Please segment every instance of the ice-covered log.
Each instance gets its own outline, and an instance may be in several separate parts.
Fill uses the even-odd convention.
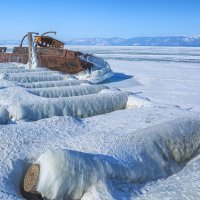
[[[65,199],[80,199],[85,191],[86,191],[100,179],[109,178],[119,178],[126,174],[126,167],[120,166],[116,160],[108,156],[104,156],[79,152],[75,151],[65,150],[59,149],[61,150],[48,151],[40,156],[36,163],[30,167],[26,174],[24,181],[24,188],[26,192],[40,193],[42,196],[52,200]]]
[[[0,63],[0,69],[25,69],[25,66],[21,65],[23,66],[16,65],[12,63]]]
[[[50,117],[57,116],[64,116],[69,115],[67,116],[88,117],[98,115],[111,112],[116,110],[125,109],[128,98],[127,93],[119,92],[120,93],[99,94],[95,94],[82,96],[70,97],[59,98],[47,99],[42,99],[37,101],[29,102],[18,103],[9,107],[9,111],[12,118],[19,120],[25,119],[26,120],[37,120]]]
[[[78,96],[91,94],[95,94],[101,91],[102,90],[107,88],[106,86],[100,85],[89,85],[89,84],[87,85],[70,86],[58,87],[40,88],[29,89],[29,93],[30,92],[36,95],[48,98],[69,97],[72,96]]]
[[[54,71],[48,70],[43,70],[45,71],[34,69],[33,70],[35,71],[30,70],[22,72],[18,72],[14,73],[15,72],[11,73],[8,73],[7,76],[9,76],[11,78],[17,76],[39,76],[44,75],[42,76],[46,75],[49,76],[47,75],[57,74],[55,75],[60,74],[62,73]]]
[[[49,81],[63,80],[64,78],[64,76],[63,75],[59,75],[55,74],[57,75],[52,74],[48,75],[38,75],[34,74],[30,73],[32,74],[22,75],[24,74],[20,75],[17,75],[17,74],[14,76],[9,75],[4,77],[4,79],[11,81],[14,81],[22,83],[32,82]]]
[[[39,68],[30,70],[30,69],[19,68],[15,67],[16,68],[11,68],[7,67],[9,68],[0,68],[0,73],[24,73],[31,72],[29,73],[36,72],[42,72],[45,71],[43,72],[50,71],[48,69],[44,68]]]
[[[135,182],[139,183],[156,180],[160,178],[165,178],[178,170],[180,170],[184,163],[190,159],[200,146],[200,121],[196,120],[192,120],[187,118],[188,119],[180,119],[157,125],[141,130],[119,138],[115,143],[116,150],[111,142],[111,146],[112,152],[114,152],[115,158],[110,156],[94,154],[81,153],[76,151],[64,150],[58,150],[48,151],[40,156],[38,160],[35,163],[39,169],[36,174],[39,177],[35,179],[29,184],[36,187],[33,189],[49,199],[79,199],[89,188],[91,186],[96,184],[99,179],[106,183],[106,179],[115,180],[125,183]],[[31,171],[28,171],[24,182],[26,187],[29,175]]]
[[[44,81],[40,82],[26,83],[21,83],[20,86],[27,88],[44,88],[53,87],[66,86],[79,85],[83,83],[88,83],[87,81],[83,80],[64,80],[62,81]]]
[[[5,108],[1,106],[0,107],[0,124],[7,124],[7,123],[9,119],[9,114],[6,108]]]

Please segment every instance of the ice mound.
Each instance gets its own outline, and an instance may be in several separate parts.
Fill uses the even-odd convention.
[[[59,87],[39,88],[29,89],[29,93],[30,92],[36,95],[48,98],[68,97],[73,96],[78,96],[91,94],[95,94],[108,87],[101,85],[79,85],[77,86],[69,86]]]
[[[6,108],[5,108],[1,106],[0,107],[0,124],[7,124],[7,123],[9,120],[9,113]]]
[[[79,85],[83,83],[88,83],[87,81],[83,80],[72,80],[66,79],[68,80],[58,81],[46,81],[38,82],[28,83],[24,83],[18,84],[21,86],[27,88],[44,88],[53,87],[66,86]]]
[[[102,114],[111,112],[116,110],[125,109],[128,98],[127,93],[119,92],[121,93],[99,94],[95,94],[82,96],[70,97],[57,98],[49,99],[39,99],[34,101],[26,102],[21,102],[13,104],[9,108],[9,112],[12,118],[19,120],[25,119],[26,120],[37,120],[50,117],[57,116],[64,116],[66,115],[80,117],[88,117]]]
[[[62,199],[66,198],[75,199],[79,199],[91,186],[96,184],[100,180],[105,183],[109,180],[117,180],[124,183],[140,183],[148,181],[156,180],[159,178],[165,178],[178,170],[180,170],[182,166],[197,150],[200,145],[200,121],[188,119],[181,119],[150,127],[125,136],[116,141],[117,149],[113,148],[111,143],[111,148],[114,153],[116,158],[104,155],[90,154],[67,150],[58,150],[48,151],[40,156],[36,163],[40,165],[40,172],[38,184],[36,190],[49,199]],[[133,136],[137,134],[137,138]]]
[[[113,74],[113,73],[108,62],[101,58],[97,57],[93,55],[88,55],[86,56],[81,56],[81,59],[93,64],[93,67],[91,69],[87,69],[86,71],[78,73],[76,76],[78,79],[83,80],[87,80],[91,82],[92,83],[99,83],[112,76]]]
[[[45,81],[50,81],[63,80],[63,75],[56,74],[52,74],[52,73],[48,75],[46,74],[47,75],[35,74],[31,73],[26,75],[22,73],[21,75],[17,74],[16,75],[12,75],[10,74],[4,77],[4,79],[11,81],[17,81],[15,82],[25,83]]]

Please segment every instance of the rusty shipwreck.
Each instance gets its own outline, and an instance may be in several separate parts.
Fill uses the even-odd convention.
[[[30,70],[32,66],[32,61],[33,50],[36,54],[37,60],[39,67],[46,67],[52,70],[60,71],[64,73],[75,74],[86,71],[91,71],[95,70],[100,69],[100,74],[104,73],[106,74],[104,79],[108,78],[112,72],[108,63],[102,59],[97,57],[90,54],[86,54],[78,51],[74,51],[66,49],[64,49],[64,43],[54,38],[47,35],[47,34],[52,33],[56,34],[56,32],[49,31],[44,33],[40,35],[34,32],[29,32],[23,37],[19,46],[14,48],[11,53],[7,52],[6,53],[7,47],[0,47],[0,63],[11,62],[15,62],[24,64],[28,63]],[[28,37],[28,46],[23,46],[23,42],[26,37]],[[31,35],[36,34],[33,39]]]

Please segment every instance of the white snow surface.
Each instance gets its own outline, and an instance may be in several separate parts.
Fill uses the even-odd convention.
[[[103,82],[110,89],[104,89],[97,94],[72,97],[46,98],[31,94],[28,90],[34,88],[68,87],[69,78],[43,80],[50,75],[43,75],[44,79],[37,80],[31,71],[29,82],[22,83],[18,82],[21,78],[25,79],[29,76],[26,71],[20,71],[27,75],[14,81],[0,79],[0,106],[8,110],[10,119],[12,112],[13,118],[8,120],[8,125],[0,125],[0,199],[24,199],[20,193],[20,186],[27,168],[33,163],[39,163],[45,169],[41,173],[38,189],[48,198],[62,199],[63,194],[66,198],[88,200],[97,200],[114,199],[118,200],[131,199],[199,199],[200,189],[199,173],[200,109],[200,95],[199,91],[200,85],[200,48],[141,47],[108,47],[74,46],[69,48],[94,54],[106,58],[114,72],[113,76]],[[99,110],[106,110],[111,104],[115,104],[120,95],[127,101],[126,105],[127,109],[119,110],[109,113],[82,119],[68,116],[53,116],[62,110],[61,102],[71,102],[68,106],[72,105],[77,101],[82,113],[93,112],[89,108],[99,106]],[[9,65],[9,70],[16,69],[16,64],[0,64],[0,69],[4,70]],[[25,113],[26,120],[16,120],[20,113]],[[29,122],[32,116],[42,120]],[[19,64],[18,69],[24,69]],[[45,171],[49,174],[48,180]],[[96,99],[91,101],[91,96]],[[96,102],[97,96],[100,103]],[[78,87],[83,83],[77,83]],[[41,119],[45,117],[51,118]]]

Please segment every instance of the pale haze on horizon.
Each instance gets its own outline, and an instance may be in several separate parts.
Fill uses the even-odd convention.
[[[1,1],[1,16],[0,21],[1,27],[0,36],[0,40],[5,40],[20,39],[27,31],[35,31],[40,33],[51,30],[57,31],[57,37],[63,40],[76,38],[105,37],[103,38],[113,37],[160,36],[196,35],[200,35],[200,14],[199,10],[200,6],[200,1],[196,0],[169,0],[165,1],[155,0],[102,0],[97,1],[87,0],[83,1],[79,0],[75,1],[69,0],[49,0],[51,1],[43,0],[28,1],[22,0],[18,1],[12,0],[8,0],[4,1]]]

